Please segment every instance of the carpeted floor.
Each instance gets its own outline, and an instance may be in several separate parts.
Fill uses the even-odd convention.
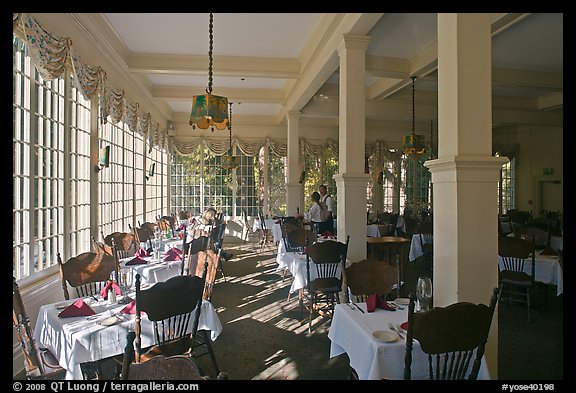
[[[346,380],[349,374],[348,358],[344,355],[329,359],[330,341],[327,336],[330,319],[319,318],[314,321],[312,333],[308,333],[306,317],[301,320],[297,299],[293,296],[287,301],[290,279],[289,273],[283,282],[281,272],[276,272],[275,249],[269,247],[259,254],[254,243],[245,244],[228,244],[225,248],[234,254],[233,258],[223,265],[226,280],[218,278],[212,300],[223,325],[223,331],[213,345],[220,368],[233,380]],[[563,380],[563,296],[555,297],[555,289],[550,289],[545,310],[534,308],[532,322],[528,324],[525,306],[501,304],[499,314],[499,380]],[[405,274],[405,288],[412,288],[421,271],[407,267]],[[198,360],[209,375],[214,375],[214,370],[207,355]]]

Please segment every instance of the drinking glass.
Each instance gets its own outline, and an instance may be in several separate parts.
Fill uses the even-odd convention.
[[[417,282],[416,289],[416,295],[418,303],[417,311],[426,311],[430,308],[432,295],[433,291],[431,279],[428,277],[419,277]]]

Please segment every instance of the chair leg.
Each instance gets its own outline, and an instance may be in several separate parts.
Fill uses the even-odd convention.
[[[217,363],[210,341],[210,338],[207,330],[201,330],[202,335],[203,335],[208,352],[209,355],[217,375],[220,374],[220,370]]]

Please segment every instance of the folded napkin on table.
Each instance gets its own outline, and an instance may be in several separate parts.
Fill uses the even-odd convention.
[[[377,294],[371,294],[368,298],[366,302],[367,304],[367,310],[368,312],[372,312],[377,308],[378,308],[391,311],[397,311],[395,310],[397,309],[390,305],[383,299],[381,295]]]
[[[143,248],[139,248],[136,252],[134,256],[139,257],[143,257],[150,256],[150,252],[147,250]]]
[[[165,255],[172,255],[170,254],[181,255],[183,251],[176,247],[172,247],[172,248],[165,252]]]
[[[181,255],[179,253],[175,252],[167,252],[165,255],[164,261],[181,261],[182,259]]]
[[[106,300],[108,295],[108,290],[112,289],[115,291],[116,295],[122,295],[122,292],[120,288],[116,283],[112,281],[108,281],[108,283],[101,289],[100,294],[104,300]]]
[[[84,301],[83,299],[78,299],[71,305],[58,314],[59,317],[64,318],[68,317],[89,316],[95,314],[94,310],[88,305]]]
[[[401,324],[400,325],[400,326],[402,329],[407,331],[408,329],[408,322],[406,322],[408,321],[404,322]]]
[[[136,309],[136,305],[135,300],[133,300],[129,303],[121,310],[120,311],[121,314],[135,314]]]
[[[125,263],[125,266],[136,265],[140,264],[144,264],[149,263],[141,257],[140,256],[136,256],[136,257],[129,261]]]
[[[185,226],[182,222],[182,225],[181,223],[177,229],[179,231],[184,231],[182,230],[186,229],[186,224]]]

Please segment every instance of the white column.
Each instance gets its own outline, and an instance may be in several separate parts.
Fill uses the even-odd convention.
[[[494,287],[498,286],[497,249],[498,180],[500,167],[508,159],[492,157],[492,122],[491,33],[490,14],[438,14],[438,89],[439,141],[438,159],[425,162],[432,174],[434,197],[434,305],[442,306],[461,301],[488,304]],[[491,336],[486,347],[486,355],[491,378],[497,378],[497,313],[492,322]]]
[[[291,111],[286,114],[287,124],[287,148],[288,152],[287,163],[287,176],[286,193],[287,207],[286,216],[295,216],[298,207],[301,213],[305,212],[302,203],[302,189],[303,185],[299,183],[300,172],[299,151],[299,121],[301,113],[297,111]]]
[[[339,241],[346,241],[347,236],[351,235],[348,251],[348,259],[355,262],[366,258],[366,239],[367,235],[366,220],[366,188],[369,175],[364,173],[365,137],[365,62],[366,50],[370,37],[365,36],[345,35],[338,49],[340,60],[339,121],[339,173],[334,176],[337,187],[337,232]]]

